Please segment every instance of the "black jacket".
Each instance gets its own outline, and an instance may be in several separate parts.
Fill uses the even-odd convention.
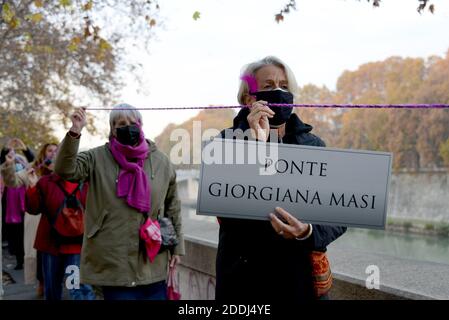
[[[273,299],[286,300],[310,300],[314,297],[309,256],[311,250],[325,251],[327,246],[346,231],[346,227],[339,227],[313,224],[313,234],[306,240],[287,240],[277,234],[272,227],[269,221],[248,220],[227,218],[219,218],[220,223],[219,240],[216,264],[216,300],[268,301]],[[296,114],[292,114],[286,125],[286,133],[281,143],[315,146],[325,146],[324,142],[318,137],[310,133],[313,127],[302,122]],[[250,127],[246,119],[250,110],[243,108],[234,120],[232,129],[246,130]],[[226,139],[224,130],[220,135]]]

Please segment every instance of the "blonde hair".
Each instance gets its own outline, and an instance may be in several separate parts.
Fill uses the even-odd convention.
[[[242,68],[241,76],[247,75],[248,76],[255,76],[256,72],[263,67],[268,65],[272,65],[281,68],[285,73],[288,83],[288,90],[294,95],[295,99],[298,87],[296,79],[291,69],[280,59],[274,56],[268,56],[260,60],[250,63],[246,65]],[[249,94],[249,87],[246,81],[241,80],[237,96],[238,101],[241,105],[245,105],[245,96]]]

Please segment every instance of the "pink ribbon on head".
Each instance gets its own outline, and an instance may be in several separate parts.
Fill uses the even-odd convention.
[[[140,228],[140,237],[145,243],[147,254],[151,262],[153,262],[160,249],[162,241],[160,229],[160,226],[157,220],[153,220],[149,217],[144,224]]]
[[[240,79],[243,81],[247,83],[249,91],[250,94],[258,91],[258,86],[257,81],[254,75],[249,74],[245,74],[240,77]]]

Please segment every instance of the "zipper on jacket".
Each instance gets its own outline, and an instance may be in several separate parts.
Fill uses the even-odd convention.
[[[150,168],[151,180],[155,179],[154,178],[154,175],[152,165],[152,159],[151,161],[152,156],[150,152],[149,159]]]

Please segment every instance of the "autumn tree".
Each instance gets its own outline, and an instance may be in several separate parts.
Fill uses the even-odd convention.
[[[313,132],[321,137],[330,146],[344,148],[386,151],[393,152],[394,169],[406,168],[411,169],[431,168],[449,165],[449,110],[433,109],[349,109],[327,108],[296,108],[295,111],[304,122],[311,124],[314,128]],[[303,104],[449,104],[449,50],[445,57],[411,58],[392,57],[385,60],[363,64],[356,71],[346,71],[339,77],[335,92],[324,86],[308,84],[298,88],[296,102]],[[178,126],[170,123],[156,139],[162,150],[168,154],[177,141],[169,141],[170,134],[177,128],[182,128],[192,133],[194,120],[202,121],[203,128],[224,128],[230,125],[233,114],[230,110],[214,110],[203,110],[195,117]]]
[[[418,169],[424,167],[436,167],[444,165],[439,151],[441,146],[449,137],[449,110],[423,109],[410,110],[386,109],[363,109],[344,112],[341,119],[342,128],[337,145],[340,147],[390,151],[394,153],[394,167]],[[427,59],[393,57],[383,61],[364,64],[355,71],[345,71],[338,80],[336,98],[339,102],[358,104],[385,104],[448,103],[449,95],[449,51],[445,58],[437,57],[431,57]]]
[[[194,122],[198,121],[201,127],[201,134],[208,129],[215,129],[219,131],[232,126],[232,120],[235,116],[234,110],[230,109],[206,109],[199,112],[197,115],[178,125],[172,124],[167,125],[163,131],[155,139],[155,143],[158,145],[159,149],[169,156],[172,149],[175,145],[180,145],[180,143],[185,143],[184,147],[189,151],[190,163],[186,164],[175,165],[179,169],[185,169],[198,168],[198,165],[193,165],[193,144],[200,141],[194,141],[195,137],[194,136]],[[171,141],[171,136],[175,129],[182,129],[184,132],[188,132],[190,140],[186,141],[187,140],[182,141],[179,138],[175,141]],[[201,145],[197,145],[197,149],[201,150]],[[181,156],[180,152],[177,156]]]
[[[123,86],[120,76],[121,71],[136,70],[139,66],[137,62],[128,60],[128,48],[137,47],[143,50],[147,49],[156,21],[158,7],[154,1],[123,1],[61,0],[57,1],[29,0],[1,0],[0,5],[0,78],[0,139],[18,135],[27,143],[36,147],[51,136],[53,124],[67,121],[69,112],[75,107],[88,103],[103,105],[110,105],[116,97],[115,93]],[[96,132],[92,120],[87,128],[92,132]]]
[[[310,124],[314,127],[314,132],[318,135],[325,141],[327,145],[335,145],[341,128],[340,124],[341,120],[342,110],[334,108],[303,108],[301,109],[295,108],[295,111],[303,122]],[[332,104],[336,102],[335,92],[332,91],[325,86],[320,87],[312,84],[307,84],[298,89],[296,100],[302,104]]]
[[[432,110],[421,112],[419,124],[417,131],[419,138],[417,142],[417,148],[421,155],[421,165],[426,167],[443,165],[444,163],[448,164],[443,155],[439,151],[443,148],[449,138],[449,110]],[[444,58],[435,56],[428,59],[426,71],[423,76],[423,82],[416,94],[415,99],[421,103],[436,103],[449,104],[449,49]]]

